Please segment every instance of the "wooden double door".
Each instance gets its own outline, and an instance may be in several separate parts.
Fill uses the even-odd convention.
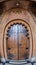
[[[15,25],[11,26],[7,33],[8,39],[6,39],[7,45],[7,53],[8,59],[15,60],[23,60],[29,57],[29,45],[28,40],[29,42],[27,35],[28,37],[28,30],[25,28],[26,27],[21,24],[13,24]]]

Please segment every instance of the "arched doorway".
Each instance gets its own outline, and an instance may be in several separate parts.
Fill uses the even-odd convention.
[[[17,20],[12,21],[9,23],[8,24],[6,27],[5,31],[4,35],[5,33],[4,38],[4,43],[6,43],[6,50],[7,58],[11,60],[21,60],[28,59],[29,58],[30,50],[30,41],[31,43],[30,37],[31,37],[29,25],[26,23],[24,22],[26,21],[20,20],[19,19]]]
[[[7,33],[8,39],[7,40],[7,44],[6,42],[7,46],[7,50],[8,48],[7,52],[8,58],[14,60],[23,60],[24,58],[28,58],[29,54],[28,56],[29,52],[29,42],[27,41],[29,41],[27,37],[29,36],[28,30],[23,26],[25,25],[19,24],[15,24],[17,25],[13,24],[15,25],[11,26]],[[28,49],[28,50],[27,51],[27,49]]]

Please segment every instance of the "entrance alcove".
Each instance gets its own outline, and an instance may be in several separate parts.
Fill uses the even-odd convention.
[[[31,29],[28,23],[25,23],[27,22],[21,19],[16,19],[11,21],[6,25],[4,32],[4,44],[6,44],[6,54],[8,59],[13,60],[21,60],[28,59],[30,56],[30,44],[32,44],[32,36]],[[32,57],[32,52],[31,55]]]
[[[33,43],[34,43],[33,37],[34,37],[33,33],[34,33],[33,28],[35,30],[33,26],[35,26],[32,16],[30,14],[28,11],[20,8],[14,8],[8,11],[5,14],[3,14],[2,22],[1,25],[2,25],[1,29],[2,28],[2,34],[0,36],[2,36],[2,38],[1,38],[2,40],[1,40],[2,42],[1,42],[1,45],[2,47],[1,47],[1,50],[3,50],[3,51],[1,51],[2,57],[4,57],[10,59],[10,60],[24,60],[25,59],[31,58],[32,55],[34,55],[33,52],[35,50],[33,49]],[[3,22],[4,22],[4,23]],[[33,24],[32,23],[33,23]],[[2,24],[3,24],[3,25]],[[2,45],[3,45],[3,46]]]

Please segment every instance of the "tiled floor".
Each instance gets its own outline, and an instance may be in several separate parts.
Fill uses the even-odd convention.
[[[7,65],[19,65],[17,64],[4,64]],[[31,64],[18,64],[21,65],[33,65]],[[0,64],[0,65],[4,65],[2,64]],[[35,63],[34,65],[36,65]]]

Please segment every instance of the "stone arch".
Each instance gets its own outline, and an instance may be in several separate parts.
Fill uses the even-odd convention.
[[[10,25],[16,24],[16,23],[25,25],[28,29],[29,31],[30,42],[31,44],[30,45],[31,49],[30,47],[29,57],[31,57],[33,52],[32,44],[33,46],[32,42],[33,44],[32,37],[32,32],[29,24],[25,22],[23,21],[25,20],[17,19],[16,20],[12,20],[12,22],[10,21],[6,26],[4,30],[4,33],[5,35],[2,35],[5,37],[3,38],[4,40],[3,44],[4,42],[4,47],[5,51],[4,51],[6,54],[5,58],[6,56],[7,58],[7,53],[5,48],[6,48],[5,44],[6,46],[6,39],[5,41],[6,36],[6,33],[7,29]],[[32,52],[30,51],[32,50]],[[18,21],[19,21],[19,22],[18,23]],[[30,53],[31,52],[31,55]],[[8,25],[9,25],[9,26],[8,26]]]
[[[35,24],[31,15],[30,14],[29,12],[23,9],[20,9],[20,11],[18,11],[19,10],[19,8],[16,8],[9,11],[8,11],[3,16],[1,21],[3,22],[1,24],[2,25],[2,32],[1,31],[2,35],[0,35],[0,36],[2,36],[2,40],[1,40],[2,42],[1,42],[1,50],[2,50],[1,53],[3,58],[5,53],[6,58],[8,57],[6,56],[6,52],[4,53],[4,51],[2,46],[3,45],[3,33],[4,33],[4,29],[7,23],[9,23],[9,21],[14,20],[14,19],[21,19],[25,21],[30,25],[32,32],[32,35],[34,39],[34,35],[33,34],[35,30]],[[32,50],[32,46],[31,46],[31,50],[30,51],[31,51],[30,56],[31,57],[31,53],[33,52],[31,51]],[[34,43],[34,40],[33,40],[33,43]],[[33,55],[34,55],[34,52]],[[33,30],[34,29],[34,31]],[[33,50],[34,51],[34,49]],[[33,23],[33,24],[32,23]],[[3,25],[2,25],[3,24]],[[33,26],[34,26],[34,27]],[[33,45],[34,45],[34,44]]]

